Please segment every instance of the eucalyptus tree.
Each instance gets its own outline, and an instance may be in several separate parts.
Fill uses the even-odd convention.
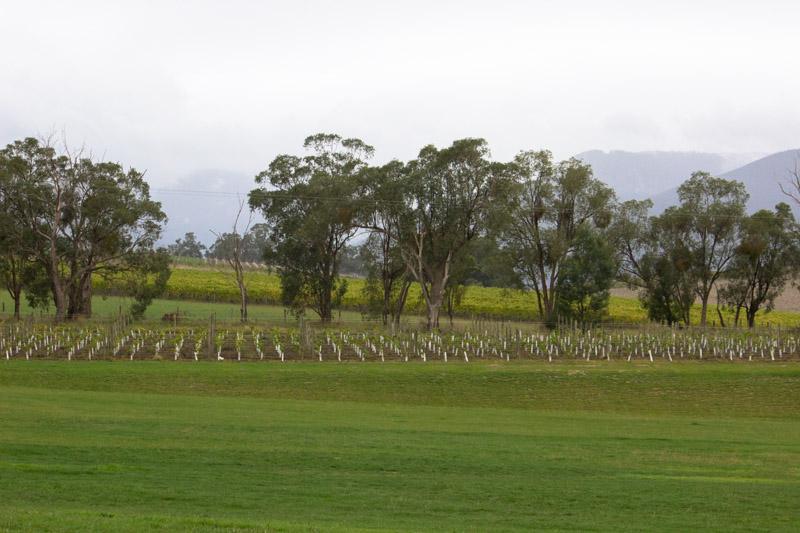
[[[13,315],[15,319],[19,319],[22,299],[22,292],[24,285],[25,270],[29,263],[27,255],[24,250],[25,246],[22,241],[25,237],[23,230],[14,218],[3,208],[3,200],[0,195],[0,280],[11,298],[13,303]],[[0,161],[0,173],[2,170],[2,161]]]
[[[261,210],[269,225],[269,245],[265,253],[265,259],[276,267],[281,280],[283,303],[299,312],[310,306],[323,321],[331,321],[333,307],[341,300],[346,290],[346,281],[339,277],[339,254],[357,232],[358,176],[367,165],[367,160],[374,154],[374,149],[359,139],[346,138],[333,134],[318,134],[305,139],[304,148],[309,152],[306,156],[279,155],[270,164],[268,168],[255,177],[260,187],[250,192],[250,207]]]
[[[619,265],[618,278],[632,288],[646,289],[650,281],[648,274],[650,269],[645,264],[656,251],[656,241],[653,237],[651,219],[649,212],[653,205],[652,200],[628,200],[617,205],[608,232],[616,251]]]
[[[62,219],[61,237],[67,243],[62,259],[68,266],[67,286],[68,290],[68,317],[91,316],[92,276],[111,277],[134,270],[145,262],[139,257],[153,255],[156,242],[160,237],[166,217],[159,204],[150,198],[149,187],[142,173],[132,168],[127,170],[115,162],[94,161],[89,157],[73,158],[69,196]]]
[[[137,319],[142,318],[146,310],[153,300],[163,294],[166,289],[171,273],[170,267],[171,259],[169,252],[163,247],[152,252],[133,255],[128,260],[130,269],[122,279],[125,294],[133,299],[130,309],[131,315]]]
[[[675,227],[660,217],[650,217],[649,210],[653,207],[650,200],[629,200],[618,205],[615,210],[612,223],[607,232],[616,251],[619,268],[618,279],[632,288],[639,290],[639,297],[651,320],[673,324],[679,322],[689,323],[689,313],[694,297],[693,283],[690,274],[689,252],[682,239],[682,233],[673,231]]]
[[[742,220],[742,237],[725,278],[722,294],[727,302],[735,311],[735,321],[738,325],[740,311],[744,309],[748,327],[754,327],[757,312],[764,307],[768,311],[773,310],[775,299],[794,278],[800,267],[800,246],[798,242],[798,226],[788,204],[781,203],[776,206],[774,211],[761,210]]]
[[[402,314],[413,279],[403,258],[400,239],[411,223],[411,207],[407,200],[408,167],[401,162],[394,160],[382,166],[365,169],[360,176],[360,196],[363,201],[359,204],[358,226],[370,234],[360,248],[362,257],[367,269],[367,278],[363,290],[368,302],[366,311],[380,316],[383,324],[398,323]]]
[[[244,265],[244,256],[246,249],[246,241],[252,221],[252,209],[248,211],[249,215],[242,230],[240,230],[240,219],[246,203],[242,200],[237,211],[230,233],[222,234],[212,232],[218,238],[212,249],[214,254],[225,261],[233,271],[235,281],[240,297],[240,319],[242,323],[248,321],[248,313],[249,297]]]
[[[526,284],[535,291],[539,313],[547,322],[553,323],[556,317],[562,280],[561,270],[566,260],[574,253],[578,236],[584,228],[604,228],[609,224],[615,196],[612,190],[594,177],[590,166],[574,158],[555,164],[549,151],[526,151],[517,155],[514,161],[517,177],[515,198],[516,202],[511,212],[511,220],[506,229],[503,240],[506,247],[514,253],[516,265]]]
[[[641,264],[644,276],[647,281],[646,290],[640,299],[651,320],[673,324],[680,322],[686,325],[690,324],[690,311],[696,296],[696,280],[693,268],[693,254],[687,243],[684,231],[680,225],[676,226],[674,218],[669,212],[652,218],[647,228],[649,238],[652,246]]]
[[[749,196],[741,182],[714,177],[705,172],[696,172],[678,188],[679,205],[668,208],[660,217],[663,231],[674,235],[687,250],[689,258],[689,272],[693,282],[695,295],[701,302],[700,326],[707,325],[708,303],[712,290],[725,273],[735,255],[739,242],[739,228],[745,213],[745,206]]]
[[[66,149],[59,153],[46,141],[29,138],[9,144],[1,153],[5,168],[0,185],[8,215],[21,224],[28,237],[20,250],[38,264],[47,273],[58,320],[91,313],[92,275],[110,276],[134,268],[131,259],[142,254],[151,254],[166,217],[158,204],[150,199],[148,186],[141,173],[133,169],[125,171],[118,163],[95,161],[81,151],[74,153]]]
[[[596,230],[585,225],[578,230],[575,237],[573,251],[564,261],[559,271],[557,310],[559,318],[574,319],[582,323],[600,321],[607,313],[610,292],[618,267],[613,250],[606,237]]]
[[[29,261],[28,255],[25,251],[26,230],[17,218],[12,215],[8,203],[9,199],[0,187],[0,279],[13,302],[13,317],[19,320],[26,265]],[[4,183],[8,178],[8,160],[4,153],[0,152],[0,183]]]
[[[460,260],[467,244],[486,230],[495,214],[504,211],[503,204],[508,198],[508,189],[512,180],[510,165],[491,161],[489,149],[485,140],[468,138],[455,141],[447,148],[439,149],[431,145],[424,147],[416,159],[408,163],[408,174],[405,199],[411,211],[409,223],[402,227],[400,248],[403,259],[409,271],[420,286],[427,310],[427,325],[430,330],[439,327],[439,316],[455,262]]]
[[[207,250],[207,248],[202,242],[198,241],[194,232],[186,232],[183,238],[179,238],[172,244],[168,245],[167,250],[171,255],[176,257],[203,258]]]
[[[268,246],[269,234],[269,228],[267,224],[263,223],[256,223],[251,226],[244,236],[243,251],[242,259],[249,262],[254,262],[259,263],[264,261],[264,252]]]
[[[1,176],[0,190],[4,200],[4,212],[31,234],[32,238],[25,242],[22,252],[31,256],[43,266],[49,279],[56,310],[56,319],[66,318],[67,302],[66,277],[61,257],[64,250],[64,243],[61,237],[62,221],[68,200],[71,174],[70,169],[70,158],[63,154],[59,154],[46,142],[41,142],[33,137],[11,143],[2,152],[4,171]]]
[[[206,253],[206,257],[216,259],[224,259],[230,256],[232,252],[237,245],[241,247],[241,261],[261,263],[264,259],[264,252],[268,246],[269,236],[269,231],[267,225],[263,223],[253,225],[243,232],[223,232],[215,235],[215,240],[208,249]]]

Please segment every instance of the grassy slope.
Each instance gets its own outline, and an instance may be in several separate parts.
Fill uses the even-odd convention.
[[[799,519],[796,504],[800,491],[800,368],[794,365],[638,364],[569,365],[269,364],[50,363],[17,361],[0,365],[0,478],[8,489],[0,501],[0,528],[48,530],[234,529],[323,530],[363,528],[397,530],[525,530],[536,529],[791,530]]]

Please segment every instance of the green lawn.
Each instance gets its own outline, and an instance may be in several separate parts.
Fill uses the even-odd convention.
[[[456,531],[469,530],[795,530],[800,516],[800,368],[795,364],[636,363],[524,364],[269,364],[121,362],[1,362],[0,368],[0,530],[269,530],[285,531],[422,530]]]
[[[231,303],[219,303],[199,301],[179,301],[163,299],[155,299],[144,315],[147,320],[160,320],[165,314],[178,312],[194,320],[204,320],[214,313],[219,321],[231,321],[235,322],[239,320],[239,306]],[[114,296],[95,296],[92,301],[93,311],[93,317],[101,319],[118,316],[121,310],[126,314],[132,302],[130,298]],[[283,321],[285,316],[283,307],[272,305],[250,305],[248,310],[251,321]],[[362,322],[362,317],[360,313],[353,311],[343,311],[334,315],[335,320],[347,323]],[[7,293],[2,292],[0,298],[0,312],[5,311],[6,317],[12,312],[11,300]],[[22,317],[30,317],[39,318],[50,314],[33,310],[24,302],[22,308]],[[310,311],[306,314],[310,320],[316,319],[316,315]],[[295,320],[289,315],[290,322]],[[415,318],[409,317],[410,321]]]

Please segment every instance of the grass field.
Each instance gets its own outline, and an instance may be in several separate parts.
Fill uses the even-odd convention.
[[[239,306],[232,303],[184,300],[180,301],[164,299],[155,299],[145,314],[145,319],[158,321],[166,314],[179,312],[192,319],[204,320],[214,313],[219,320],[239,322]],[[101,319],[118,316],[121,309],[126,314],[132,302],[130,298],[115,296],[94,296],[93,301],[93,317]],[[253,304],[249,306],[250,321],[282,321],[286,317],[283,306]],[[363,322],[360,312],[343,310],[335,314],[335,319],[344,322]],[[32,316],[37,319],[43,316],[42,311],[32,310],[25,302],[22,307],[22,317]],[[5,293],[0,293],[0,305],[5,305],[6,316],[12,308],[10,297]],[[315,318],[314,313],[309,313],[309,318]],[[289,315],[290,321],[294,319]]]
[[[237,304],[239,296],[231,271],[221,267],[202,267],[178,265],[174,268],[164,296],[164,300],[204,303],[218,303]],[[509,320],[524,321],[539,320],[535,297],[532,293],[520,290],[490,287],[470,286],[456,310],[456,315],[463,318],[482,317],[499,320]],[[280,283],[277,275],[261,270],[247,273],[249,295],[251,303],[266,307],[278,305],[280,301]],[[611,295],[607,320],[616,323],[643,323],[647,321],[647,315],[636,296],[628,291],[625,297]],[[364,280],[357,278],[347,278],[348,288],[343,300],[343,314],[349,314],[360,320],[360,312],[365,303],[362,291]],[[797,326],[800,322],[800,313],[788,311],[777,310],[768,314],[760,313],[757,321],[759,325]],[[413,284],[410,291],[406,310],[409,315],[424,315],[424,307],[418,286]],[[113,294],[118,292],[116,285],[97,278],[95,284],[98,293]],[[691,312],[693,324],[699,322],[700,307],[696,304]],[[708,317],[711,322],[719,323],[713,304]],[[728,322],[732,322],[732,313],[726,311],[722,314]],[[788,292],[797,292],[792,287]]]
[[[674,530],[796,530],[800,511],[800,366],[793,364],[638,363],[526,364],[191,364],[147,362],[12,362],[0,363],[0,529],[48,531],[141,530],[275,531],[434,530]]]
[[[238,294],[231,273],[223,268],[201,267],[179,265],[174,269],[163,298],[155,300],[146,313],[146,319],[158,320],[165,314],[179,310],[194,318],[203,319],[214,313],[220,320],[237,320],[239,315]],[[457,319],[468,320],[478,317],[494,320],[517,321],[539,321],[534,295],[520,290],[474,286],[470,286],[456,312]],[[280,284],[276,275],[261,270],[248,272],[248,284],[251,302],[249,313],[252,320],[284,320],[284,309],[280,304]],[[610,298],[607,321],[616,324],[640,324],[648,322],[646,312],[633,292],[618,288]],[[97,278],[95,284],[97,295],[93,300],[94,315],[101,318],[117,315],[130,307],[131,299],[115,295],[118,291],[115,286]],[[357,278],[348,278],[348,287],[342,309],[335,312],[335,318],[345,322],[363,322],[361,311],[365,303],[361,291],[364,281]],[[770,313],[759,313],[757,321],[758,326],[800,327],[800,312],[788,310],[776,310]],[[417,285],[412,287],[406,312],[407,320],[415,323],[425,313]],[[9,296],[4,290],[0,295],[0,313],[9,314],[13,307]],[[24,315],[40,316],[42,311],[32,311],[24,301],[22,311]],[[692,322],[697,325],[700,315],[699,304],[691,310]],[[713,305],[708,316],[712,324],[719,324]],[[728,323],[732,323],[732,313],[725,311],[724,316]],[[311,320],[316,319],[316,315],[310,311],[306,314]],[[781,295],[782,301],[794,301],[787,295]],[[785,292],[794,294],[797,289],[791,288]]]

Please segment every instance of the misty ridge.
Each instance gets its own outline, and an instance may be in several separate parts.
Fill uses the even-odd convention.
[[[668,207],[677,203],[677,187],[697,171],[704,171],[719,177],[741,181],[750,195],[746,209],[751,213],[761,209],[771,209],[780,202],[787,202],[788,198],[780,189],[781,184],[786,185],[800,158],[800,148],[770,154],[754,153],[719,153],[676,151],[657,151],[591,150],[578,153],[574,157],[591,165],[595,177],[613,188],[619,201],[651,199],[654,204],[651,213],[658,214]],[[161,241],[169,244],[189,232],[194,232],[201,242],[212,242],[214,238],[212,231],[227,230],[241,200],[246,197],[255,184],[253,176],[245,173],[219,169],[197,170],[168,188],[153,188],[153,197],[161,202],[169,217]],[[255,213],[254,223],[263,222],[259,214]],[[795,204],[788,202],[798,215]]]

